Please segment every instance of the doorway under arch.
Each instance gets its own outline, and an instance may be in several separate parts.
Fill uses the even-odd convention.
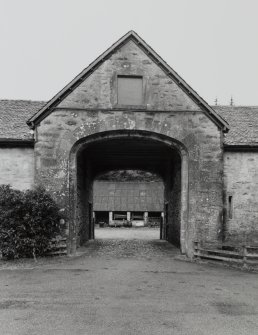
[[[185,253],[187,248],[187,240],[186,236],[188,217],[188,156],[185,147],[178,141],[170,137],[146,131],[126,130],[119,131],[109,131],[100,133],[83,138],[77,141],[71,150],[69,164],[69,209],[70,216],[68,252],[73,253],[77,247],[83,244],[88,240],[94,238],[94,225],[92,221],[93,199],[93,182],[100,175],[108,171],[125,169],[147,171],[160,175],[164,183],[164,224],[162,230],[162,238],[170,242],[180,248],[182,253]]]

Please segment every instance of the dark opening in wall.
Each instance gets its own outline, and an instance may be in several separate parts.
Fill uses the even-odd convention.
[[[149,212],[148,215],[148,225],[151,226],[160,226],[162,218],[162,216],[161,212]]]
[[[144,218],[144,212],[132,212],[132,220],[137,220],[135,221],[139,220],[143,220]]]
[[[228,215],[229,219],[232,219],[233,217],[233,198],[231,194],[229,197],[228,195]]]
[[[95,224],[98,224],[102,226],[108,226],[109,220],[109,212],[107,211],[95,211]]]
[[[123,211],[115,211],[113,214],[113,220],[126,220],[127,218],[127,212]]]
[[[81,143],[79,142],[75,152],[75,160],[71,160],[71,191],[72,219],[75,224],[72,233],[76,239],[76,246],[82,245],[88,240],[94,238],[93,214],[99,211],[109,212],[109,225],[114,227],[129,225],[140,227],[148,224],[148,210],[162,212],[164,208],[164,201],[166,201],[166,227],[162,224],[164,220],[160,219],[160,239],[166,239],[177,246],[180,246],[181,212],[182,195],[181,188],[181,157],[177,148],[160,139],[145,137],[144,133],[130,132],[119,132],[105,135],[101,134],[101,137],[93,140],[87,139]],[[130,183],[139,184],[138,179],[148,175],[145,185],[151,186],[158,182],[152,180],[152,174],[160,177],[162,192],[162,207],[159,206],[161,197],[152,201],[153,195],[147,199],[151,204],[150,208],[145,207],[141,209],[140,204],[144,202],[147,195],[146,187],[137,187],[138,196],[134,194],[135,185],[131,190]],[[110,180],[102,181],[102,183],[111,182],[112,188],[107,188],[104,195],[102,191],[97,195],[96,187],[94,192],[94,183],[101,183],[97,177],[109,173],[115,178],[121,175],[120,171],[127,171],[126,175],[131,180],[126,182],[124,172],[119,191],[116,196],[116,188],[113,187],[115,183]],[[124,193],[130,201],[120,201]],[[138,218],[134,217],[135,212],[141,212]],[[107,222],[107,213],[103,221]],[[130,191],[129,198],[125,191]],[[94,193],[100,200],[94,198]],[[137,171],[144,171],[143,175]],[[156,193],[156,185],[153,193]],[[89,208],[92,202],[93,208]],[[99,219],[96,214],[95,220]],[[136,176],[137,181],[133,181]],[[131,212],[130,216],[126,213]],[[118,213],[119,209],[122,213]]]

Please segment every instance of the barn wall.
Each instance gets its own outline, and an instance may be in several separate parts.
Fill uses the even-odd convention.
[[[13,188],[21,190],[30,189],[34,186],[34,152],[33,148],[14,148],[2,147],[0,150],[0,184],[10,184]]]
[[[258,243],[258,161],[258,152],[225,152],[224,157],[224,170],[225,192],[225,242],[232,243],[249,243],[251,244]],[[229,217],[229,197],[231,197],[232,207],[232,218]]]
[[[124,130],[147,131],[151,133],[165,135],[169,138],[176,140],[183,144],[188,152],[189,186],[189,208],[187,233],[190,245],[196,240],[200,240],[204,243],[219,243],[219,233],[221,225],[223,205],[222,198],[222,157],[221,134],[213,122],[200,112],[183,112],[177,113],[171,112],[161,113],[111,111],[107,112],[98,111],[94,112],[65,110],[56,110],[44,120],[37,129],[38,139],[35,148],[37,171],[36,180],[37,184],[43,184],[52,192],[59,204],[65,208],[69,208],[69,189],[68,184],[70,152],[78,140],[107,131],[119,131]]]

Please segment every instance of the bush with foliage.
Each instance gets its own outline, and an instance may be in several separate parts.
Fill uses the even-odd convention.
[[[0,249],[2,256],[9,259],[25,257],[34,257],[44,255],[49,249],[51,240],[60,233],[60,223],[61,215],[58,207],[49,194],[42,188],[37,188],[34,190],[21,191],[13,189],[8,185],[0,185]]]

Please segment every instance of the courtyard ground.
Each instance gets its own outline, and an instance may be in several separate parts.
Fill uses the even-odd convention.
[[[157,229],[132,229],[96,229],[96,239],[80,249],[76,257],[60,257],[39,259],[36,264],[31,260],[11,262],[0,262],[0,335],[7,335],[60,335],[118,334],[125,335],[137,334],[156,335],[186,334],[197,335],[258,334],[258,274],[245,272],[212,264],[188,262],[180,260],[179,251],[167,242],[158,240],[159,233]]]

